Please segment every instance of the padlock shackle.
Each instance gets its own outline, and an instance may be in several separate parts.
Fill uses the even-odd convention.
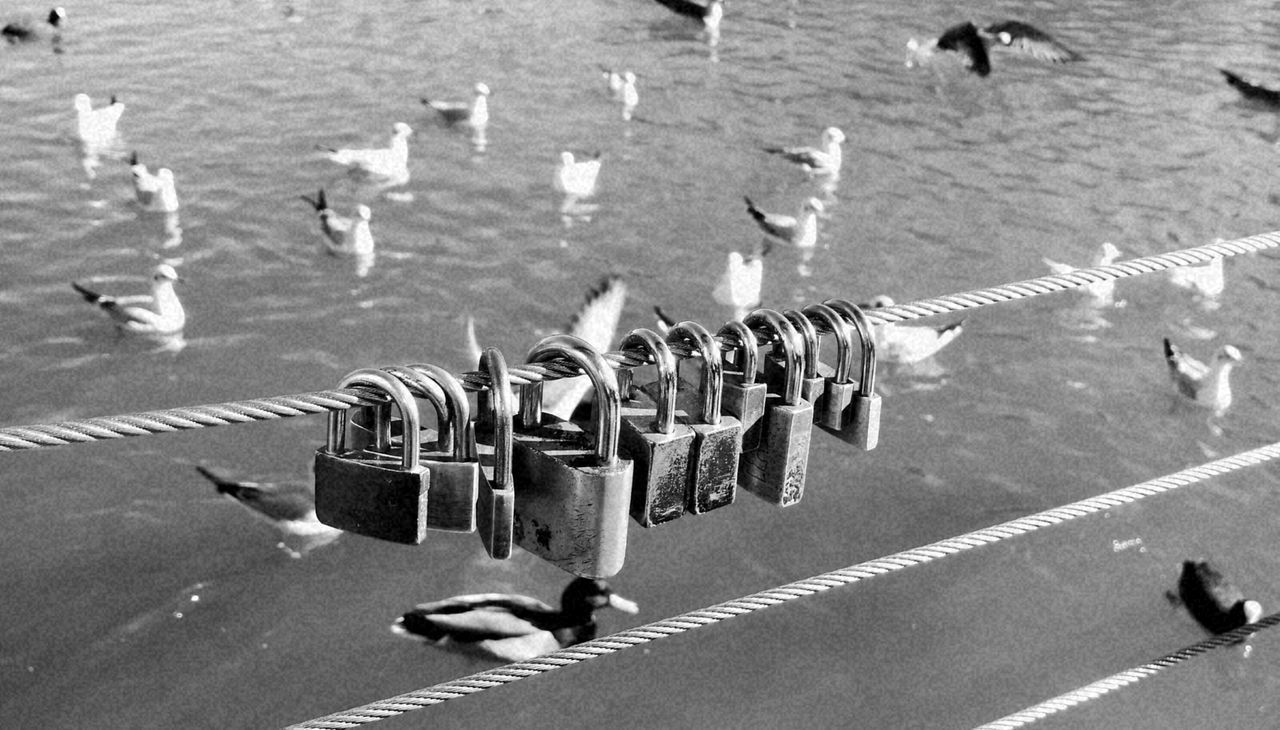
[[[656,417],[650,427],[655,433],[670,434],[675,430],[675,415],[678,384],[678,369],[677,360],[667,344],[659,334],[648,328],[640,328],[630,332],[621,343],[621,350],[637,350],[643,352],[651,363],[655,365],[657,373],[658,396],[656,402]],[[631,372],[628,368],[624,377],[622,372],[618,373],[620,393],[624,386],[629,391]]]
[[[526,358],[526,363],[533,364],[560,358],[568,359],[577,364],[592,381],[595,393],[593,412],[595,423],[595,454],[601,466],[611,466],[617,463],[620,426],[621,397],[614,369],[602,355],[583,339],[568,334],[557,334],[545,338],[531,348]],[[522,420],[524,416],[525,393],[522,393]],[[536,390],[540,397],[541,387]]]
[[[758,365],[758,340],[752,330],[739,320],[733,320],[726,323],[720,330],[718,334],[722,337],[726,336],[738,340],[737,346],[728,343],[728,351],[737,350],[740,354],[737,359],[736,366],[741,373],[742,383],[747,386],[755,382]]]
[[[683,321],[671,328],[667,339],[668,343],[691,344],[693,349],[701,358],[701,362],[699,392],[703,395],[702,410],[698,417],[700,422],[715,426],[720,424],[723,381],[723,364],[719,345],[709,331],[699,323],[692,321]]]
[[[395,403],[400,412],[404,425],[404,433],[402,455],[402,466],[406,471],[415,469],[419,466],[420,436],[420,417],[415,398],[404,383],[389,373],[373,368],[361,368],[349,373],[342,379],[337,387],[341,389],[356,385],[365,386],[381,391]],[[339,418],[337,428],[331,416],[327,449],[334,454],[342,447],[345,433],[344,420]]]
[[[490,377],[489,400],[493,414],[492,419],[494,431],[494,480],[505,489],[513,484],[512,459],[515,406],[510,385],[510,376],[501,351],[496,348],[488,348],[482,353],[478,369]]]
[[[876,369],[876,347],[871,325],[861,308],[847,300],[841,299],[830,299],[823,303],[838,311],[845,319],[853,324],[860,338],[862,355],[861,376],[859,387],[859,392],[863,395],[870,395],[874,393]]]
[[[432,405],[435,411],[439,434],[437,445],[438,450],[444,448],[446,441],[444,437],[452,433],[446,394],[439,384],[421,372],[408,365],[394,365],[381,368],[386,372],[390,373],[402,382],[414,396],[428,400]]]
[[[815,303],[805,307],[801,312],[811,320],[818,320],[824,327],[815,327],[819,335],[831,334],[835,338],[837,358],[831,381],[838,384],[847,384],[852,382],[852,343],[853,325],[828,305]]]
[[[799,311],[794,309],[783,310],[784,316],[790,321],[802,338],[803,344],[803,358],[804,362],[803,373],[804,378],[817,378],[819,351],[819,337],[813,323]]]
[[[748,327],[761,326],[769,332],[769,342],[776,348],[781,346],[785,368],[785,384],[781,396],[785,405],[795,405],[800,403],[804,362],[803,352],[804,346],[799,332],[783,314],[775,310],[760,307],[744,317],[743,322]]]
[[[437,451],[451,453],[458,460],[469,460],[474,456],[470,428],[471,414],[468,396],[460,381],[447,370],[437,365],[426,363],[417,363],[385,369],[400,377],[405,372],[409,378],[406,383],[412,391],[415,385],[421,386],[423,396],[430,400],[436,408],[438,429]]]

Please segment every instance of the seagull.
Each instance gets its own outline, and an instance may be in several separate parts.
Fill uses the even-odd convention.
[[[483,656],[508,662],[520,662],[595,638],[597,631],[594,613],[597,609],[610,607],[629,614],[639,613],[638,604],[614,593],[605,581],[576,577],[563,592],[560,611],[529,596],[496,593],[464,595],[419,605],[396,620],[392,627],[393,632],[411,638],[417,638],[444,649]]]
[[[1230,370],[1244,358],[1235,346],[1225,344],[1217,351],[1211,363],[1207,364],[1200,362],[1184,352],[1167,338],[1163,338],[1164,353],[1170,376],[1180,394],[1200,406],[1212,409],[1215,416],[1220,416],[1231,406],[1232,396],[1229,382]]]
[[[791,162],[801,165],[810,175],[825,175],[838,176],[842,165],[842,154],[841,145],[846,138],[843,132],[837,127],[829,127],[822,132],[820,148],[802,146],[788,147],[774,147],[764,148],[767,153],[779,155]]]
[[[617,275],[610,275],[589,291],[584,302],[571,319],[567,333],[586,341],[595,351],[603,353],[612,349],[627,294],[626,281]],[[544,382],[543,391],[543,411],[568,420],[593,385],[587,375]]]
[[[799,214],[795,217],[779,214],[762,212],[749,198],[744,196],[748,212],[760,228],[768,235],[801,248],[811,248],[815,246],[817,237],[817,215],[825,210],[822,202],[816,198],[808,198],[802,204]]]
[[[734,308],[734,319],[739,319],[760,305],[763,273],[763,258],[772,247],[767,239],[760,252],[744,256],[741,252],[731,251],[728,255],[725,269],[712,292],[712,299],[722,305]]]
[[[408,163],[408,138],[413,132],[412,128],[402,122],[398,122],[393,125],[393,129],[388,148],[358,149],[337,149],[320,147],[328,153],[328,158],[335,163],[346,166],[354,173],[376,178],[388,179],[403,183],[409,179]]]
[[[913,38],[908,41],[908,67],[924,62],[938,49],[963,54],[965,65],[973,72],[985,78],[991,71],[988,49],[992,44],[1027,54],[1039,60],[1055,63],[1062,63],[1084,60],[1082,55],[1062,45],[1048,34],[1028,24],[1012,20],[1006,20],[980,28],[969,22],[961,23],[948,29],[936,39],[923,42]]]
[[[13,43],[35,40],[39,35],[36,23],[30,18],[22,18],[7,23],[0,31],[0,36]],[[55,29],[55,32],[60,29],[67,16],[64,7],[54,7],[46,17],[46,22]]]
[[[702,21],[705,30],[712,36],[718,35],[720,22],[723,16],[723,10],[724,0],[710,0],[705,4],[691,0],[656,0],[661,4],[680,15]]]
[[[600,153],[596,153],[590,160],[576,161],[572,152],[564,151],[561,155],[561,160],[556,168],[554,181],[555,189],[564,194],[573,198],[586,198],[594,194],[596,190],[597,179],[601,166]]]
[[[487,105],[487,96],[491,93],[489,87],[483,83],[476,83],[474,87],[474,98],[471,102],[459,101],[441,101],[431,100],[425,97],[420,98],[421,103],[437,112],[446,125],[464,123],[474,128],[484,128],[490,120]]]
[[[1211,302],[1215,300],[1221,295],[1225,288],[1224,257],[1216,257],[1203,264],[1199,265],[1186,265],[1169,268],[1169,280],[1176,286],[1190,290],[1207,301]],[[1215,242],[1221,242],[1225,239],[1219,238]]]
[[[963,332],[963,319],[941,327],[921,326],[904,326],[897,323],[878,324],[873,327],[879,361],[906,364],[919,362],[932,356],[956,339]],[[862,309],[870,309],[890,307],[894,305],[894,300],[885,294],[874,297]]]
[[[142,334],[173,334],[181,331],[185,324],[185,312],[173,288],[173,283],[180,280],[174,268],[166,263],[155,267],[151,279],[151,294],[116,297],[99,294],[75,282],[70,285],[87,300],[99,306],[113,319],[121,331]]]
[[[220,472],[201,465],[195,465],[196,470],[214,484],[218,492],[233,499],[259,517],[273,524],[287,539],[301,543],[297,550],[282,540],[278,546],[295,558],[300,558],[311,550],[331,542],[343,532],[319,521],[315,511],[314,496],[310,483],[265,483],[235,480]]]
[[[173,173],[169,168],[160,168],[153,174],[149,172],[147,167],[139,161],[138,155],[135,150],[130,157],[130,170],[137,201],[145,210],[159,212],[172,213],[180,209]]]
[[[1216,569],[1207,562],[1187,560],[1183,564],[1178,586],[1177,597],[1202,627],[1214,634],[1225,633],[1245,625],[1255,623],[1263,617],[1263,608],[1257,600],[1246,600],[1242,591],[1229,581]]]
[[[108,143],[116,138],[118,121],[126,106],[113,94],[109,105],[93,109],[90,96],[81,92],[74,97],[74,104],[77,114],[77,129],[79,140],[88,145],[102,145]]]
[[[1114,304],[1114,292],[1116,281],[1110,280],[1087,285],[1079,289],[1087,294],[1092,305],[1098,307],[1110,306]],[[1113,244],[1109,242],[1104,242],[1099,249],[1090,267],[1099,267],[1111,265],[1121,254],[1120,250]],[[1076,267],[1047,258],[1042,259],[1054,275],[1065,275],[1077,270]]]
[[[356,209],[357,218],[347,218],[340,215],[328,206],[325,191],[321,187],[314,200],[304,195],[300,198],[313,206],[319,217],[326,250],[333,255],[345,255],[366,256],[374,253],[374,241],[370,229],[371,209],[366,205],[358,205]]]
[[[640,100],[636,86],[637,77],[634,72],[627,70],[620,76],[613,72],[608,72],[610,88],[614,93],[614,98],[622,103],[622,117],[624,121],[630,121],[633,115],[634,110]]]
[[[1219,69],[1228,84],[1239,91],[1246,100],[1256,102],[1264,106],[1280,109],[1280,91],[1264,86],[1225,69]]]

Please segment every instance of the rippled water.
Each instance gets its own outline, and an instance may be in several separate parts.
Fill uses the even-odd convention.
[[[480,339],[516,357],[540,335],[562,327],[588,287],[608,272],[622,273],[631,288],[623,328],[652,325],[651,306],[714,326],[730,315],[709,296],[727,253],[759,241],[740,198],[788,212],[815,191],[829,203],[813,260],[779,248],[767,257],[764,302],[777,306],[889,292],[901,302],[1041,275],[1044,256],[1084,265],[1104,239],[1136,257],[1275,229],[1275,115],[1241,105],[1215,66],[1278,80],[1275,14],[1268,3],[994,3],[974,20],[1016,17],[1042,26],[1089,57],[1065,68],[1001,54],[987,80],[945,64],[905,69],[903,44],[961,19],[948,4],[733,2],[715,48],[654,2],[294,3],[230,1],[195,4],[89,3],[73,8],[61,55],[44,42],[1,49],[0,374],[8,426],[326,389],[352,368],[423,360],[465,371],[464,316],[474,315]],[[516,591],[554,600],[567,576],[523,552],[504,564],[488,561],[474,535],[436,534],[412,549],[349,536],[298,561],[275,549],[275,533],[211,490],[189,464],[204,461],[265,478],[302,479],[325,427],[317,417],[5,455],[0,487],[0,707],[7,727],[275,727],[477,671],[487,665],[399,640],[386,627],[412,604],[468,591]],[[1222,306],[1207,309],[1154,275],[1119,284],[1123,307],[1090,313],[1065,294],[969,312],[962,338],[925,366],[882,368],[882,446],[865,455],[817,433],[804,502],[780,512],[744,495],[733,508],[632,534],[627,566],[613,585],[643,607],[640,616],[600,615],[605,631],[647,622],[1169,473],[1275,439],[1275,267],[1261,256],[1229,260]],[[1263,466],[1138,504],[387,722],[387,726],[724,727],[968,727],[1200,640],[1201,630],[1164,600],[1182,558],[1209,556],[1273,611],[1277,595],[1275,473]],[[1047,723],[1062,727],[1270,727],[1280,675],[1275,639],[1262,635],[1248,657],[1222,651]],[[157,259],[177,263],[189,319],[180,349],[120,338],[67,287],[73,278],[120,290],[139,286]],[[1159,353],[1166,334],[1202,357],[1224,341],[1240,345],[1247,361],[1233,379],[1238,402],[1214,430],[1203,413],[1173,406]],[[412,124],[410,183],[389,193],[353,185],[315,147],[383,144],[394,121]],[[320,252],[314,216],[299,198],[323,185],[340,211],[369,203],[379,255],[366,274]],[[845,177],[827,193],[759,147],[811,141],[833,123],[847,132]],[[605,153],[592,220],[563,224],[550,176],[560,150]],[[72,96],[124,99],[123,138],[88,178],[75,140]],[[493,88],[487,150],[476,154],[464,133],[437,126],[416,99],[463,96],[477,79]],[[183,206],[177,222],[135,210],[124,155],[136,148],[146,162],[174,169]],[[633,122],[623,123],[597,69],[601,64],[636,69],[642,97]]]

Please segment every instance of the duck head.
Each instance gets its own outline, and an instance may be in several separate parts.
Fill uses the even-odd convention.
[[[630,614],[638,614],[639,608],[636,603],[615,593],[605,581],[597,579],[577,578],[568,585],[562,595],[562,613],[566,618],[581,619],[583,623],[590,623],[595,610],[608,607]]]

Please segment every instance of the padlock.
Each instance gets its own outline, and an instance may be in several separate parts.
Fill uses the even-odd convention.
[[[681,392],[677,404],[677,421],[689,425],[695,434],[687,492],[686,511],[699,514],[732,504],[735,498],[742,433],[741,423],[735,416],[721,415],[723,368],[720,346],[706,328],[694,321],[684,321],[672,327],[668,336],[668,343],[686,345],[701,361],[697,392]],[[693,398],[683,398],[687,394]]]
[[[736,369],[723,369],[721,412],[739,419],[742,431],[741,453],[756,450],[760,446],[767,389],[766,383],[757,382],[757,351],[758,343],[750,328],[740,321],[735,320],[726,323],[717,334],[724,338],[731,351],[736,350]]]
[[[641,352],[655,367],[657,378],[649,390],[633,387],[633,369],[623,367],[616,372],[622,400],[620,414],[620,447],[622,454],[633,461],[631,516],[645,528],[676,519],[684,514],[694,438],[694,432],[689,426],[676,421],[676,399],[678,388],[678,371],[677,360],[662,337],[650,329],[636,329],[627,335],[620,346],[623,351]]]
[[[436,412],[436,430],[424,429],[419,440],[423,444],[419,461],[430,473],[427,512],[427,529],[452,532],[472,532],[476,530],[475,511],[479,488],[480,466],[476,456],[469,401],[465,391],[453,375],[439,366],[428,364],[405,365],[383,368],[401,380],[414,394],[431,402]]]
[[[510,380],[504,358],[497,348],[489,348],[484,351],[479,362],[479,371],[489,375],[490,387],[478,395],[474,435],[478,459],[482,472],[476,509],[477,530],[489,556],[495,559],[508,559],[511,554],[514,519],[515,490],[512,474],[512,438],[515,408],[510,387]]]
[[[594,387],[594,438],[577,425],[541,411],[541,381],[523,386],[518,426],[513,435],[513,475],[517,486],[513,538],[518,545],[569,572],[582,577],[605,578],[616,574],[624,563],[633,474],[632,461],[618,455],[620,395],[614,370],[600,354],[579,337],[553,334],[532,347],[526,361],[531,364],[557,359],[569,359],[588,375]]]
[[[385,445],[377,442],[370,448],[355,450],[346,448],[345,441],[349,411],[329,413],[326,445],[317,450],[314,464],[316,513],[321,522],[342,530],[399,543],[420,544],[425,538],[430,472],[419,463],[419,416],[415,399],[403,383],[384,371],[366,368],[354,371],[343,378],[338,387],[345,388],[354,385],[368,386],[387,394],[400,411],[404,432],[401,454],[397,457],[376,449]],[[384,434],[383,423],[374,423],[371,431],[375,434]]]
[[[812,322],[799,311],[792,309],[781,312],[793,325],[803,340],[803,375],[801,383],[801,397],[813,405],[816,414],[822,411],[822,400],[825,390],[825,379],[818,374],[819,358],[819,336]],[[765,381],[768,388],[775,391],[781,391],[786,377],[785,368],[785,359],[776,345],[769,354],[765,356],[763,363]]]
[[[853,324],[861,340],[862,363],[858,390],[852,400],[848,418],[842,431],[837,435],[843,440],[865,450],[875,449],[878,444],[881,410],[881,397],[875,391],[876,361],[876,349],[871,326],[860,308],[844,299],[831,299],[824,302]]]
[[[847,422],[852,422],[851,402],[858,389],[858,383],[852,377],[852,339],[854,326],[832,308],[824,304],[812,304],[804,307],[803,314],[816,322],[816,328],[821,338],[830,335],[834,341],[836,358],[834,367],[825,377],[824,396],[819,407],[815,407],[815,424],[825,430],[837,434],[843,430]]]
[[[785,316],[775,310],[757,309],[743,319],[746,326],[760,325],[766,328],[770,343],[778,345],[786,360],[786,378],[781,391],[768,393],[764,419],[764,428],[760,446],[756,451],[744,453],[740,462],[739,485],[768,502],[785,507],[799,502],[802,497],[806,476],[814,411],[812,405],[801,397],[802,355],[803,344],[800,335]]]

